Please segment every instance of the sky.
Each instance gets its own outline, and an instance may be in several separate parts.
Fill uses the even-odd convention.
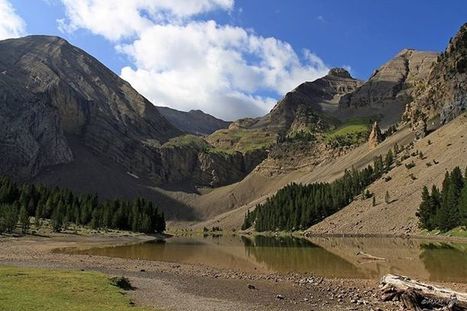
[[[355,78],[368,79],[372,72],[404,48],[435,51],[443,51],[449,40],[467,19],[467,0],[461,0],[286,0],[0,0],[0,39],[40,34],[61,36],[95,57],[128,82],[155,105],[166,106],[185,111],[198,109],[227,120],[263,115],[269,111],[279,99],[302,82],[314,80],[324,75],[333,67],[345,67]]]

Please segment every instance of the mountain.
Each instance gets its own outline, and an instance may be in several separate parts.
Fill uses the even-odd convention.
[[[188,136],[165,118],[154,105],[142,96],[127,83],[90,55],[59,37],[43,36],[30,36],[22,38],[0,41],[0,124],[4,130],[0,134],[0,173],[12,176],[17,180],[34,181],[63,186],[82,192],[96,192],[105,197],[134,197],[138,195],[155,196],[147,187],[160,186],[194,191],[194,186],[218,186],[240,180],[259,163],[255,153],[246,155],[235,152],[219,152],[210,148],[202,138]],[[225,127],[226,123],[197,111],[182,114],[186,122],[205,131],[206,127],[219,126]]]
[[[335,128],[339,125],[340,121],[334,117],[341,97],[353,91],[364,82],[353,78],[344,68],[332,68],[327,75],[314,81],[306,82],[286,94],[267,115],[257,118],[248,118],[235,121],[225,130],[219,130],[206,138],[214,146],[225,149],[232,148],[239,151],[250,150],[267,150],[286,139],[291,140],[313,136]]]
[[[400,120],[407,104],[411,102],[417,85],[428,78],[433,65],[436,61],[438,53],[417,51],[412,49],[405,49],[400,52],[392,59],[376,70],[369,79],[354,91],[347,94],[342,97],[339,103],[339,109],[337,117],[341,119],[351,116],[378,116],[383,126],[388,126],[397,122]]]
[[[197,135],[207,135],[211,134],[217,130],[227,128],[231,122],[229,122],[219,119],[207,114],[200,110],[191,110],[187,112],[177,110],[166,107],[157,107],[158,111],[172,124],[181,131]]]
[[[326,76],[313,81],[305,82],[286,94],[274,107],[269,113],[250,126],[252,128],[257,128],[264,127],[269,129],[274,132],[279,132],[286,133],[290,130],[295,130],[313,127],[324,129],[332,119],[332,115],[338,108],[341,97],[353,91],[363,84],[363,81],[352,78],[349,72],[342,68],[332,68]]]
[[[286,94],[267,115],[258,120],[254,127],[267,127],[275,131],[282,132],[286,132],[292,129],[297,129],[301,127],[326,127],[324,120],[317,120],[321,117],[328,120],[334,112],[338,109],[339,102],[342,96],[352,92],[360,86],[364,82],[351,77],[349,72],[342,68],[332,68],[326,76],[310,82],[305,82]]]
[[[73,149],[68,137],[76,137],[75,141],[104,157],[119,164],[136,174],[155,176],[159,174],[160,161],[151,148],[165,142],[170,138],[179,135],[180,131],[170,124],[151,103],[138,93],[128,84],[87,53],[71,45],[61,38],[44,36],[31,36],[23,38],[0,41],[0,123],[5,130],[0,133],[1,153],[2,161],[0,171],[23,177],[33,177],[44,167],[57,164],[69,163],[74,160]]]

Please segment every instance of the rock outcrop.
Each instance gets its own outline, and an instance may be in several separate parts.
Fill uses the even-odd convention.
[[[239,181],[249,173],[261,162],[267,157],[267,151],[260,149],[243,153],[236,151],[227,153],[218,151],[210,148],[207,142],[205,145],[201,144],[195,145],[191,144],[171,145],[164,145],[161,149],[161,155],[163,171],[163,177],[164,183],[171,185],[179,183],[190,183],[198,186],[217,187],[233,183]]]
[[[421,120],[427,123],[428,128],[432,129],[448,122],[454,118],[467,108],[467,24],[464,24],[454,38],[451,39],[445,52],[439,56],[430,73],[426,80],[419,83],[414,101],[408,105],[404,114],[405,120],[410,121],[414,127]]]
[[[370,150],[376,148],[377,145],[381,143],[383,137],[379,126],[378,123],[379,122],[375,122],[370,133],[368,141],[368,145]]]

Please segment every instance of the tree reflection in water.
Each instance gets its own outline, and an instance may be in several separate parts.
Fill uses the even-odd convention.
[[[423,262],[427,271],[430,273],[430,280],[435,281],[467,282],[467,246],[455,245],[444,243],[425,243],[420,245],[422,252],[421,250],[420,258]]]

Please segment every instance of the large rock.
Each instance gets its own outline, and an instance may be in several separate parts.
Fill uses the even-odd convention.
[[[382,135],[378,122],[375,122],[370,133],[368,141],[369,148],[370,150],[375,148],[381,142],[383,138]]]

